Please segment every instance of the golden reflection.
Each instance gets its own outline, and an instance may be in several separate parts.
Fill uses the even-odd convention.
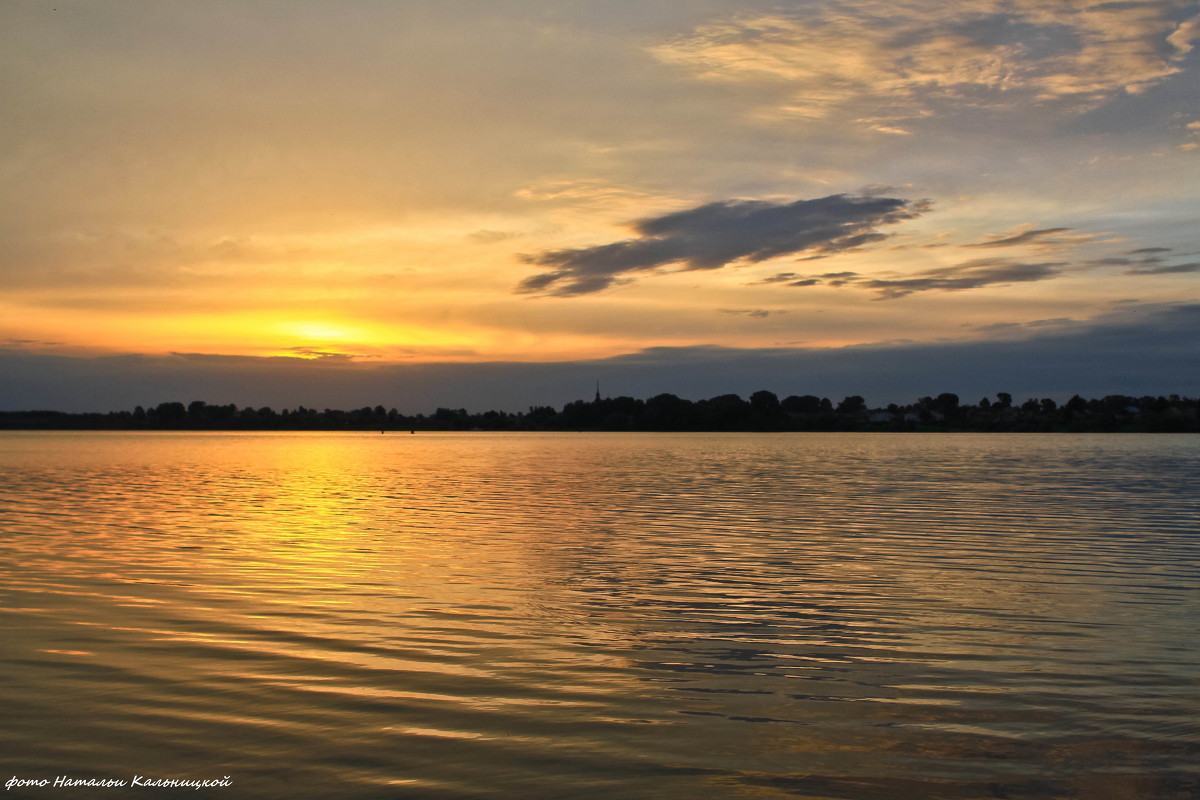
[[[84,488],[68,522],[37,544],[55,557],[27,558],[24,590],[50,608],[34,628],[61,613],[59,632],[21,646],[47,653],[94,656],[108,680],[146,683],[145,696],[174,712],[184,705],[160,687],[188,684],[238,701],[182,715],[188,725],[202,718],[311,734],[324,747],[331,728],[394,741],[388,734],[459,744],[498,739],[662,765],[723,796],[848,795],[855,777],[878,781],[881,797],[906,781],[937,778],[949,798],[979,795],[962,770],[986,763],[1034,765],[1027,748],[1065,709],[1090,725],[1106,713],[1132,726],[1127,683],[1096,693],[1092,674],[1129,672],[1122,659],[1139,658],[1139,677],[1170,672],[1152,656],[1183,657],[1110,623],[1120,596],[1108,551],[1089,561],[1095,527],[1115,524],[1113,505],[1048,503],[1050,512],[1034,517],[1009,502],[1023,475],[987,458],[986,480],[961,480],[982,451],[918,438],[817,437],[496,435],[227,434],[139,439],[132,448],[157,448],[146,461],[167,480],[133,482],[124,496],[112,489],[111,473],[71,480]],[[138,520],[122,534],[79,542],[80,522],[118,514]],[[142,468],[127,457],[121,469],[140,477]],[[248,697],[258,704],[253,720],[242,715]],[[976,446],[995,456],[992,439]]]

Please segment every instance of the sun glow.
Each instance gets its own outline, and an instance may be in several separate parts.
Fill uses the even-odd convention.
[[[301,338],[307,340],[320,342],[334,340],[362,339],[361,332],[353,331],[347,326],[338,324],[319,322],[303,322],[301,323],[284,323],[279,326],[280,330],[285,334]]]

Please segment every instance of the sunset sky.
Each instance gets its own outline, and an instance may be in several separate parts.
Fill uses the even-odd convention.
[[[857,394],[879,404],[938,392],[1039,394],[1200,392],[1200,4],[1188,2],[809,0],[517,0],[5,2],[0,18],[0,409],[112,410],[165,401],[284,405],[510,408],[589,397],[599,379],[606,394]]]

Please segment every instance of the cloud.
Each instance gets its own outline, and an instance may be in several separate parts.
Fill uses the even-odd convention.
[[[669,202],[669,196],[655,194],[623,184],[617,185],[595,178],[560,177],[538,180],[516,191],[514,197],[527,202],[577,206],[588,208],[644,207],[649,204]]]
[[[787,310],[748,309],[719,309],[720,313],[735,315],[743,315],[755,318],[766,318],[773,315],[788,314]]]
[[[507,231],[498,231],[485,229],[469,234],[465,237],[468,242],[475,244],[490,244],[522,236],[524,234]]]
[[[698,27],[690,34],[653,48],[654,55],[666,63],[681,65],[707,80],[777,84],[785,93],[772,114],[809,120],[828,119],[846,110],[860,126],[887,133],[911,132],[898,121],[918,119],[945,109],[946,100],[960,107],[1008,109],[1020,103],[1064,103],[1069,110],[1085,111],[1121,94],[1139,92],[1180,71],[1175,61],[1190,50],[1200,28],[1199,17],[1175,26],[1166,3],[1104,3],[1087,6],[1031,0],[969,0],[951,5],[907,0],[862,0],[853,4],[816,1],[785,13],[744,15]],[[873,112],[866,118],[854,111],[868,108]],[[1176,50],[1166,53],[1164,39]]]
[[[1034,243],[1041,244],[1049,244],[1058,243],[1056,239],[1050,238],[1055,234],[1070,232],[1072,228],[1062,227],[1029,230],[962,246],[981,248],[1016,246]]]
[[[806,276],[798,273],[790,272],[777,273],[757,281],[754,285],[784,284],[788,286],[800,287],[820,285],[840,286],[867,279],[859,273],[850,271],[824,273],[814,276]]]
[[[1180,24],[1167,38],[1167,42],[1173,46],[1177,52],[1176,57],[1181,57],[1190,52],[1193,48],[1192,42],[1200,40],[1200,15],[1196,15]]]
[[[760,284],[766,284],[789,283],[795,280],[811,280],[813,284],[821,282],[814,279],[805,279],[802,275],[792,272],[783,272],[772,275],[755,283]]]
[[[952,266],[929,269],[898,277],[874,277],[855,272],[832,272],[817,274],[781,272],[757,281],[759,285],[780,284],[793,287],[830,286],[874,290],[880,300],[891,300],[926,291],[961,291],[993,286],[1053,279],[1063,273],[1071,262],[1064,261],[1028,262],[1010,258],[995,257],[971,260]],[[1125,275],[1156,275],[1200,272],[1200,262],[1168,265],[1166,254],[1172,252],[1172,247],[1143,247],[1119,255],[1090,259],[1075,263],[1074,271],[1081,271],[1109,267],[1127,267]],[[958,246],[975,248],[1025,246],[1058,247],[1097,238],[1088,234],[1063,235],[1075,230],[1067,227],[1020,230],[978,242]]]
[[[1181,264],[1139,268],[1128,270],[1124,274],[1133,275],[1179,274],[1200,272],[1200,262],[1191,262]]]
[[[1053,318],[1034,320],[1026,322],[1002,322],[985,325],[965,326],[979,332],[1009,334],[1042,329],[1052,329],[1065,330],[1079,326],[1078,321],[1070,318],[1058,317]]]
[[[1172,257],[1164,254],[1172,252],[1172,248],[1160,247],[1146,247],[1129,251],[1127,255],[1093,259],[1084,263],[1088,267],[1105,267],[1120,266],[1129,267],[1123,274],[1130,275],[1147,275],[1180,274],[1200,272],[1200,262],[1190,262],[1178,264],[1170,264],[1166,262]],[[1129,258],[1134,255],[1141,256],[1137,258]]]
[[[955,266],[935,268],[918,272],[909,277],[890,279],[873,278],[854,272],[827,273],[815,276],[803,276],[793,273],[780,273],[765,279],[762,283],[781,283],[799,287],[825,284],[834,287],[849,286],[876,291],[882,300],[896,299],[921,291],[960,291],[981,288],[987,286],[1046,280],[1057,276],[1066,262],[1027,263],[998,258],[972,260]]]
[[[286,348],[287,355],[257,356],[234,355],[218,353],[186,352],[171,352],[170,356],[181,361],[201,363],[212,363],[228,368],[246,368],[253,369],[255,365],[290,363],[323,363],[329,365],[358,365],[357,358],[372,358],[376,356],[362,356],[324,351],[301,347]],[[153,360],[155,357],[139,357]]]
[[[959,291],[979,288],[993,285],[1046,280],[1059,274],[1059,268],[1065,266],[1065,262],[1023,263],[997,259],[982,259],[955,266],[928,270],[918,273],[914,277],[894,280],[874,279],[865,281],[860,285],[878,292],[881,299],[895,299],[917,292],[934,290],[945,291]]]
[[[379,358],[379,355],[369,355],[322,350],[309,347],[298,346],[285,349],[295,357],[315,360],[346,361],[354,361],[361,358]]]
[[[638,222],[633,225],[637,238],[586,248],[554,250],[521,257],[525,263],[548,268],[547,272],[524,279],[516,291],[571,296],[594,292],[631,280],[624,276],[677,264],[686,270],[716,270],[738,261],[755,262],[806,251],[826,254],[848,251],[887,237],[875,228],[920,216],[929,203],[894,198],[838,194],[783,205],[764,201],[720,201]]]
[[[1085,263],[1092,267],[1117,266],[1127,266],[1135,264],[1149,264],[1160,263],[1162,259],[1150,257],[1152,258],[1133,259],[1125,257],[1104,257],[1090,260]]]

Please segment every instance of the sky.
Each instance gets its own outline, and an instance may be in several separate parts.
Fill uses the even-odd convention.
[[[1200,393],[1200,2],[780,0],[340,0],[4,1],[0,11],[0,410],[113,411],[168,401],[349,408],[380,404],[414,414],[440,406],[511,410],[604,395],[708,397],[725,393],[861,395],[874,405],[938,394],[1032,396]]]

